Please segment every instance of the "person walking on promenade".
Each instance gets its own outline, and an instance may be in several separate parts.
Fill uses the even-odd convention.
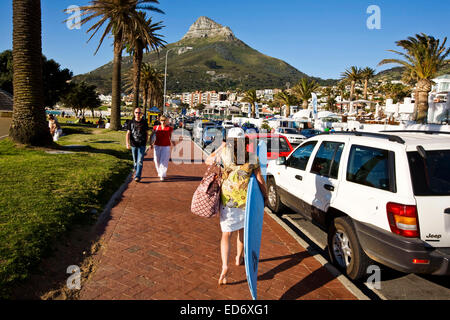
[[[136,108],[134,112],[134,118],[128,122],[126,138],[126,145],[127,149],[131,149],[134,163],[134,167],[135,173],[134,178],[136,182],[140,182],[141,178],[144,157],[149,136],[148,135],[148,125],[146,121],[140,108]]]
[[[220,207],[220,225],[222,233],[220,248],[221,249],[222,269],[218,282],[220,286],[227,283],[227,278],[229,254],[229,245],[231,236],[233,232],[237,231],[237,254],[235,260],[235,265],[242,265],[243,262],[245,210],[247,198],[248,185],[252,174],[254,173],[266,203],[267,203],[267,194],[265,182],[260,169],[259,161],[255,156],[252,160],[248,151],[249,139],[245,138],[244,131],[240,128],[231,128],[228,134],[226,144],[211,154],[205,161],[206,165],[220,164],[223,166],[222,173],[221,202]]]
[[[171,147],[176,145],[172,140],[173,128],[169,125],[170,119],[163,115],[159,119],[161,124],[154,126],[151,139],[151,147],[154,148],[154,161],[157,172],[160,179],[162,182],[166,178],[171,152]]]

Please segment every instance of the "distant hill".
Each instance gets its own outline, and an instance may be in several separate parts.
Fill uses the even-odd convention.
[[[405,68],[403,67],[395,67],[390,69],[389,69],[379,72],[374,78],[375,81],[382,80],[390,81],[395,80],[401,80],[403,72],[404,72]],[[450,74],[450,65],[446,65],[440,72],[438,72],[437,76],[440,76],[446,74]]]
[[[292,86],[304,77],[312,78],[283,61],[263,54],[253,49],[237,38],[229,28],[221,25],[206,17],[200,17],[190,28],[183,38],[179,41],[169,45],[160,51],[159,55],[153,52],[145,55],[144,62],[149,62],[163,72],[165,65],[165,57],[168,49],[172,49],[168,55],[168,67],[167,88],[169,92],[179,92],[199,90],[213,90],[222,91],[238,88],[242,90],[270,88],[285,88],[288,82]],[[75,81],[84,81],[97,86],[100,92],[107,94],[111,92],[112,62],[111,62],[91,72],[74,77]],[[128,56],[123,59],[122,71],[124,76],[132,67],[132,58]],[[322,85],[334,85],[338,80],[325,80],[318,78],[313,78]],[[125,88],[125,80],[122,87]]]

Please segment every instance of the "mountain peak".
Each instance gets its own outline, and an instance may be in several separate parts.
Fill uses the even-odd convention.
[[[191,26],[188,31],[185,35],[182,40],[196,38],[203,38],[222,37],[228,40],[232,40],[236,39],[233,33],[229,27],[223,26],[217,23],[211,19],[204,16],[200,16]]]

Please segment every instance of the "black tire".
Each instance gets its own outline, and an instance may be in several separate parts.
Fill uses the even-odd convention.
[[[285,208],[285,207],[281,201],[275,181],[273,177],[268,177],[267,182],[268,203],[269,208],[274,214],[278,215],[282,214],[281,213]]]
[[[339,270],[345,274],[351,279],[355,281],[360,280],[366,276],[367,276],[367,268],[372,262],[370,258],[365,253],[358,240],[350,217],[338,217],[333,222],[328,233],[328,252],[332,262]]]

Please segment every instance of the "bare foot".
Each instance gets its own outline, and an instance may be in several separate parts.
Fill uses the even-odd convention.
[[[226,279],[227,271],[228,271],[227,268],[222,268],[222,272],[219,278],[218,284],[221,285],[226,285],[227,283],[227,277]]]
[[[244,262],[244,257],[240,256],[242,257],[236,256],[235,265],[238,266],[242,265]]]

